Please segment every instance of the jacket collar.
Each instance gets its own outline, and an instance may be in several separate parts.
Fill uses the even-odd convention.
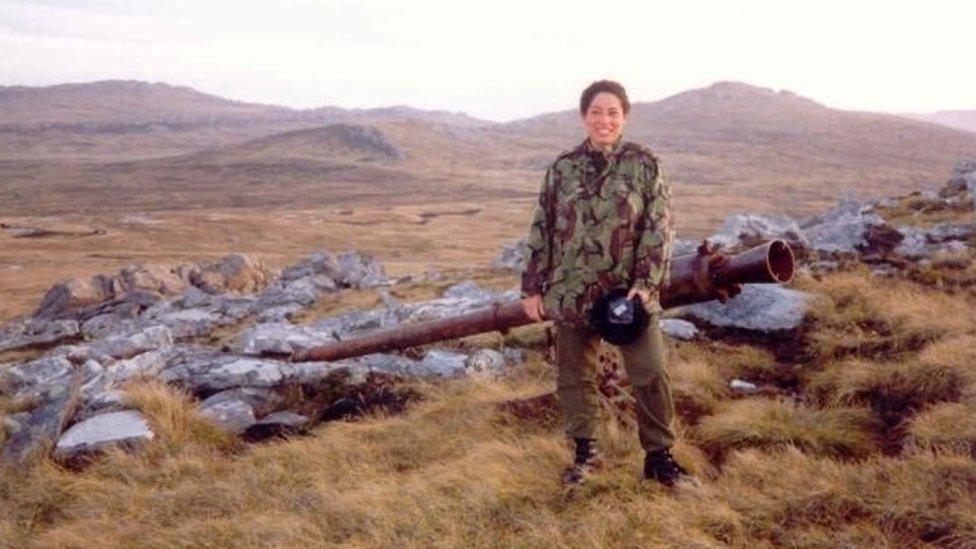
[[[608,159],[615,157],[621,152],[624,141],[622,134],[614,143],[611,148],[606,150],[602,149],[598,149],[591,144],[588,137],[577,147],[577,151],[588,155],[601,154]]]

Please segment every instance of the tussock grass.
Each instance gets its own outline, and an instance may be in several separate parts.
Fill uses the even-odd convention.
[[[828,365],[825,369],[812,375],[806,389],[809,396],[822,404],[867,404],[882,415],[892,415],[897,418],[934,403],[957,400],[973,389],[976,382],[976,336],[964,335],[929,344],[917,355],[898,362],[882,362],[854,359]]]
[[[904,353],[918,350],[926,344],[938,339],[972,333],[976,324],[976,313],[969,302],[943,293],[924,290],[909,282],[893,280],[881,280],[862,270],[857,272],[834,274],[823,279],[815,288],[823,296],[813,302],[809,315],[810,324],[807,336],[811,361],[820,363],[846,356],[881,359],[895,358]]]
[[[917,546],[929,543],[953,547],[969,547],[976,544],[976,516],[971,512],[976,504],[976,463],[967,456],[922,453],[907,459],[871,458],[863,462],[844,462],[806,454],[793,446],[771,452],[752,450],[732,453],[718,480],[684,496],[680,501],[686,510],[694,502],[700,518],[710,517],[710,532],[725,533],[720,539],[732,545],[755,545],[758,540],[784,546],[834,547],[849,544],[856,546]]]
[[[514,421],[499,411],[496,403],[541,390],[538,380],[525,376],[500,382],[465,382],[419,387],[426,397],[399,416],[374,415],[357,422],[325,424],[312,436],[220,454],[209,437],[178,432],[192,429],[193,419],[185,414],[182,394],[144,384],[130,394],[155,424],[175,430],[134,453],[111,452],[84,470],[74,472],[40,461],[25,472],[4,471],[0,476],[0,534],[10,546],[41,547],[100,546],[384,546],[425,547],[430,546],[519,547],[686,546],[707,547],[771,545],[834,546],[844,544],[917,545],[927,542],[965,546],[976,539],[971,509],[976,502],[976,461],[958,456],[921,453],[904,459],[872,457],[854,464],[811,455],[816,449],[781,441],[756,450],[732,451],[719,475],[681,430],[675,454],[701,477],[703,484],[672,491],[639,480],[641,453],[632,429],[609,421],[600,434],[609,465],[589,484],[567,494],[557,480],[571,454],[560,433]],[[804,430],[849,428],[858,421],[838,421],[824,411],[803,409],[787,413],[808,418]],[[826,455],[846,446],[820,441]],[[764,407],[790,404],[763,400]]]
[[[695,431],[695,439],[712,455],[720,459],[731,450],[754,447],[762,448],[792,445],[811,453],[842,458],[860,458],[874,453],[878,448],[873,435],[875,423],[869,410],[862,408],[840,408],[818,409],[780,399],[776,400],[758,398],[724,402],[715,414],[702,419]]]
[[[726,379],[739,378],[761,383],[769,383],[786,386],[795,384],[796,379],[793,369],[778,362],[772,351],[751,345],[739,344],[735,345],[718,341],[677,345],[672,356],[676,356],[677,360],[700,361],[708,363]]]
[[[672,392],[676,409],[685,421],[692,423],[697,422],[700,417],[712,413],[723,399],[728,397],[727,381],[719,372],[717,368],[700,359],[680,359],[672,360],[668,367],[672,382]]]
[[[125,399],[128,405],[139,411],[146,417],[156,437],[148,450],[141,456],[155,458],[178,453],[185,450],[191,451],[208,450],[228,450],[238,444],[237,439],[223,431],[199,413],[195,402],[189,394],[155,380],[145,380],[128,384],[125,389]]]
[[[967,453],[976,459],[976,401],[956,402],[938,404],[912,418],[907,428],[906,447],[911,448],[937,451]]]

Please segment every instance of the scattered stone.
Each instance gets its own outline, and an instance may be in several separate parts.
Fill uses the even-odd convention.
[[[495,378],[504,374],[506,366],[506,357],[501,353],[491,349],[479,349],[472,354],[465,362],[465,373],[468,377],[483,378]]]
[[[231,357],[231,360],[209,368],[198,370],[191,381],[194,392],[203,391],[212,391],[244,386],[261,387],[272,387],[281,382],[283,376],[277,361],[260,360],[248,358]]]
[[[454,352],[439,350],[430,350],[425,356],[420,366],[425,374],[447,378],[461,377],[465,375],[468,357],[463,354]]]
[[[679,238],[675,238],[672,245],[672,255],[677,257],[696,254],[700,242],[693,240]]]
[[[74,320],[23,319],[9,324],[0,331],[0,352],[51,345],[78,338],[81,334],[78,322]]]
[[[118,359],[127,359],[149,351],[172,346],[174,341],[172,330],[166,326],[150,326],[139,332],[105,339],[90,345],[97,352]]]
[[[746,394],[754,394],[759,391],[759,387],[753,383],[739,379],[732,379],[729,384],[729,388],[733,391],[735,391]]]
[[[235,347],[244,354],[257,356],[264,355],[289,355],[299,349],[305,349],[331,342],[337,339],[335,330],[324,328],[319,324],[312,327],[297,326],[284,322],[268,322],[254,325],[246,330],[239,338]]]
[[[38,318],[52,318],[63,315],[80,308],[97,304],[114,298],[117,292],[121,294],[122,288],[121,281],[116,277],[107,277],[103,275],[98,275],[87,279],[76,279],[64,280],[56,284],[46,293],[34,314]]]
[[[46,398],[30,413],[30,417],[23,421],[19,430],[11,434],[3,449],[4,461],[22,463],[35,453],[43,450],[45,445],[54,443],[77,408],[83,375],[79,369],[72,375],[67,377],[60,386],[47,391]]]
[[[714,301],[691,305],[684,308],[683,313],[708,323],[712,326],[766,332],[795,329],[800,325],[807,309],[808,294],[776,285],[762,284],[746,284],[739,295],[724,304]]]
[[[128,410],[98,415],[76,424],[67,430],[60,438],[55,449],[55,456],[63,458],[71,458],[83,453],[95,452],[112,445],[130,447],[153,439],[155,435],[144,418],[139,412]]]
[[[128,404],[124,392],[114,389],[99,391],[82,397],[82,401],[75,414],[73,420],[79,422],[95,416],[110,412],[121,411],[127,408]]]
[[[686,341],[694,339],[698,334],[698,328],[692,323],[685,320],[673,318],[660,319],[659,325],[662,332],[672,338]]]
[[[256,420],[252,406],[246,401],[235,398],[226,398],[209,404],[203,403],[200,410],[203,415],[211,420],[224,430],[238,435],[244,433]]]
[[[263,289],[273,278],[271,271],[258,259],[248,254],[231,254],[215,262],[202,262],[198,268],[190,273],[190,279],[193,285],[210,294],[217,294],[225,291],[242,292],[253,292]]]
[[[0,371],[0,379],[5,390],[17,396],[21,396],[27,391],[34,393],[44,392],[45,388],[53,382],[63,380],[74,369],[74,365],[64,356],[46,356],[35,360],[5,368]]]
[[[343,287],[362,289],[370,288],[386,284],[388,279],[381,263],[372,255],[350,251],[338,254],[335,260],[338,270],[334,279]]]
[[[490,266],[495,269],[506,269],[518,271],[522,271],[525,267],[526,239],[521,239],[513,243],[503,245],[500,255],[491,262]]]
[[[154,377],[166,367],[169,361],[175,357],[177,350],[173,347],[157,348],[118,362],[111,366],[110,371],[116,383],[126,381],[138,377]]]
[[[897,244],[901,236],[897,231],[887,225],[879,215],[872,213],[873,206],[854,202],[842,202],[837,208],[804,221],[800,226],[808,239],[810,250],[821,253],[822,259],[829,259],[839,254],[851,255],[889,251]]]
[[[806,237],[795,220],[785,215],[753,214],[738,214],[727,217],[719,232],[707,238],[710,242],[721,245],[723,249],[736,251],[754,247],[775,239],[785,240],[795,252],[799,252],[807,248],[809,244]]]
[[[249,427],[244,433],[245,440],[252,441],[262,440],[274,437],[282,437],[302,433],[310,422],[309,418],[303,415],[289,411],[281,411],[266,416]]]
[[[238,387],[213,394],[201,403],[201,408],[206,408],[211,407],[226,401],[237,400],[245,402],[255,411],[279,404],[282,400],[270,388],[264,387]]]

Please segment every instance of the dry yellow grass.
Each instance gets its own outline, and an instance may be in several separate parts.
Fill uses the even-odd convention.
[[[936,405],[912,418],[908,426],[907,447],[920,449],[968,453],[976,459],[976,400],[967,402],[949,402]]]
[[[700,359],[679,359],[671,361],[669,368],[672,380],[672,391],[676,409],[686,422],[695,423],[701,416],[712,413],[721,401],[728,397],[727,380],[721,375],[716,367]]]
[[[874,277],[864,269],[851,273],[841,273],[828,276],[818,283],[806,282],[803,286],[821,293],[808,314],[812,327],[808,336],[810,358],[821,363],[839,357],[849,356],[879,358],[883,359],[919,349],[927,343],[943,338],[972,333],[976,324],[976,310],[967,299],[927,290],[905,280],[885,280]]]
[[[904,459],[876,458],[850,464],[812,456],[784,442],[783,450],[733,452],[718,475],[684,439],[676,453],[704,479],[700,487],[685,486],[674,492],[638,480],[640,455],[634,432],[610,423],[603,432],[609,465],[592,483],[568,495],[558,485],[558,474],[568,459],[568,449],[559,434],[515,421],[498,411],[497,401],[539,389],[533,380],[512,380],[502,383],[457,383],[423,388],[428,398],[404,415],[322,426],[313,437],[249,447],[237,453],[224,453],[215,438],[169,434],[134,454],[111,452],[82,472],[71,472],[41,461],[25,472],[4,471],[0,479],[0,534],[5,545],[31,547],[117,546],[130,547],[217,546],[465,546],[488,547],[720,546],[873,544],[912,545],[930,542],[963,547],[976,541],[976,523],[970,511],[975,502],[976,463],[966,456],[921,454]],[[140,389],[138,399],[157,425],[179,425],[184,408],[181,395],[149,387]],[[822,443],[827,453],[851,444]]]
[[[875,423],[869,410],[862,408],[837,408],[819,409],[784,400],[757,399],[725,401],[714,414],[704,418],[695,430],[695,438],[712,455],[720,457],[731,450],[752,447],[766,448],[793,445],[813,454],[840,457],[864,457],[877,450],[873,434]]]

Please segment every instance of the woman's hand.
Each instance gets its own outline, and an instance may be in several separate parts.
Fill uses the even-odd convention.
[[[526,298],[521,301],[523,310],[529,318],[536,322],[542,322],[545,318],[545,314],[542,302],[542,295],[534,295]]]
[[[642,290],[635,288],[631,288],[627,296],[627,299],[632,299],[636,296],[639,296],[641,300],[645,307],[649,307],[651,303],[652,297],[650,290]]]

